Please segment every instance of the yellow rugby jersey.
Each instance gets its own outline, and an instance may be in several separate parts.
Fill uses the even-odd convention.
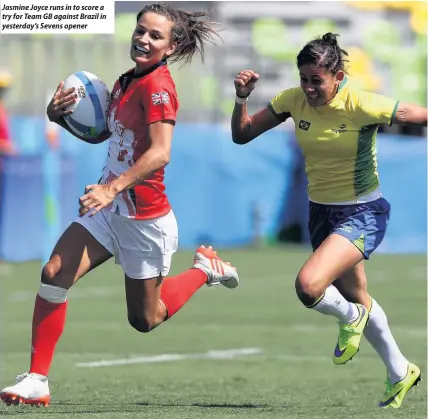
[[[305,159],[305,168],[308,179],[308,195],[310,200],[320,203],[338,203],[352,201],[375,190],[379,185],[376,152],[376,136],[379,124],[384,123],[391,124],[398,106],[397,101],[381,95],[352,88],[346,77],[333,100],[327,104],[319,107],[308,106],[304,93],[300,87],[288,89],[275,96],[269,103],[269,108],[280,120],[285,120],[284,114],[290,113],[295,124],[295,133]]]

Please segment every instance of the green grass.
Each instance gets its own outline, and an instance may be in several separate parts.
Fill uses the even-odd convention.
[[[202,288],[176,316],[150,334],[140,334],[127,325],[122,273],[119,267],[109,263],[84,278],[70,293],[68,317],[65,332],[58,345],[50,376],[52,403],[46,410],[26,406],[12,407],[0,406],[0,417],[24,417],[46,415],[48,419],[71,418],[218,418],[222,419],[235,418],[427,418],[426,382],[410,392],[400,410],[379,410],[375,404],[383,392],[386,373],[382,363],[367,342],[363,341],[361,349],[354,361],[342,367],[335,367],[330,358],[335,345],[337,327],[335,319],[304,308],[294,294],[294,280],[296,273],[309,254],[307,250],[291,248],[269,250],[224,251],[221,255],[232,261],[240,270],[241,286],[233,291],[222,287]],[[366,266],[369,278],[370,291],[387,312],[392,329],[403,352],[425,372],[427,367],[426,306],[426,258],[422,256],[375,255]],[[13,265],[11,274],[0,276],[0,288],[3,334],[0,386],[11,384],[15,375],[28,369],[31,323],[34,295],[38,290],[39,264]],[[215,349],[220,350],[251,347],[263,349],[261,354],[225,360],[190,359],[179,361],[90,368],[78,368],[76,363],[162,354],[193,354]],[[173,274],[188,268],[192,256],[190,252],[181,252],[174,259]]]

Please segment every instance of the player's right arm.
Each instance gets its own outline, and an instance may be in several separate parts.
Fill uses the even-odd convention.
[[[232,138],[234,143],[239,144],[245,144],[251,141],[263,133],[277,126],[282,122],[272,111],[269,107],[264,108],[260,110],[253,115],[248,115],[247,106],[246,102],[241,104],[235,102],[235,104],[231,120]],[[238,74],[234,81],[236,92],[238,99],[248,97],[255,86],[259,78],[258,74],[251,70],[245,70]]]
[[[93,139],[88,139],[80,136],[71,130],[65,121],[64,116],[72,114],[72,110],[67,110],[65,109],[75,103],[77,96],[74,92],[75,88],[70,88],[64,91],[63,90],[64,82],[62,81],[59,85],[52,99],[47,108],[47,115],[50,121],[56,123],[78,139],[91,144],[98,144],[103,142],[110,137],[111,133],[107,130],[102,133],[97,137]]]

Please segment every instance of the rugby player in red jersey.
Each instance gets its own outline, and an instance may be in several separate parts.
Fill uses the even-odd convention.
[[[170,268],[172,256],[178,247],[178,233],[176,220],[165,192],[164,169],[170,159],[171,144],[179,104],[174,83],[169,71],[167,62],[181,61],[190,62],[195,52],[199,51],[203,57],[205,41],[214,41],[215,32],[204,18],[205,12],[190,13],[164,5],[153,4],[145,7],[137,16],[137,24],[132,37],[130,55],[136,66],[119,77],[112,90],[112,101],[108,115],[108,130],[92,142],[97,144],[109,139],[109,152],[100,183],[87,186],[85,193],[80,199],[80,216],[67,229],[57,243],[48,262],[42,270],[40,287],[36,299],[33,318],[31,364],[28,372],[18,377],[16,384],[1,390],[0,398],[8,404],[20,404],[47,405],[50,401],[48,376],[55,347],[63,331],[66,317],[68,289],[87,273],[114,256],[124,271],[128,319],[131,327],[146,334],[175,314],[201,286],[221,284],[231,289],[239,285],[239,278],[235,268],[224,262],[211,247],[200,247],[196,252],[193,267],[180,275],[166,278]],[[47,109],[48,118],[68,130],[63,117],[71,112],[65,109],[75,101],[75,93],[71,90],[64,91],[62,82]]]

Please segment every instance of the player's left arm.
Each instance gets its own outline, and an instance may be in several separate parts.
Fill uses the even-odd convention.
[[[355,110],[355,116],[363,126],[375,124],[387,124],[391,125],[395,124],[408,125],[427,125],[427,116],[428,112],[426,108],[411,103],[398,101],[380,94],[364,91],[360,91],[354,96]]]
[[[94,138],[86,138],[79,135],[72,130],[71,129],[66,123],[64,118],[62,118],[54,122],[56,123],[64,129],[75,137],[87,143],[95,145],[95,144],[99,144],[105,141],[110,138],[111,134],[109,130],[107,129],[96,137]]]
[[[117,195],[123,191],[129,189],[150,177],[156,172],[166,166],[170,160],[170,154],[175,122],[172,120],[163,120],[148,124],[149,149],[141,155],[134,165],[124,172],[109,184],[112,192]]]
[[[428,109],[415,104],[408,103],[404,102],[399,102],[398,106],[392,121],[392,124],[409,125],[418,125],[427,126]]]

